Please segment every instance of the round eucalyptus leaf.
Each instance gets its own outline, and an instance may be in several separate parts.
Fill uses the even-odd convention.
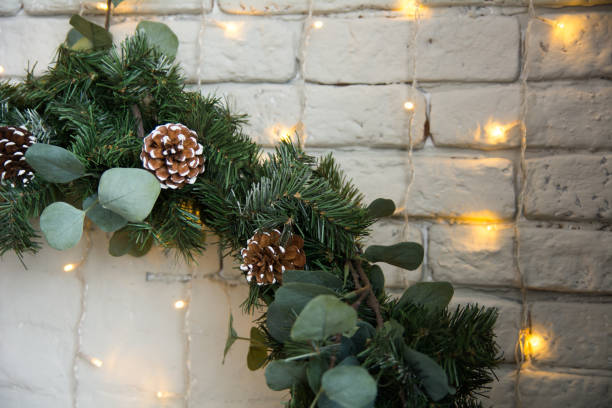
[[[97,199],[97,193],[83,200],[83,208],[86,212],[87,217],[89,218],[105,232],[113,232],[122,228],[129,222],[119,215],[102,207]]]
[[[433,401],[438,401],[449,394],[453,395],[456,392],[454,388],[448,384],[448,379],[445,370],[431,358],[427,355],[410,348],[404,345],[403,355],[405,360],[412,366],[421,380],[426,391]]]
[[[112,35],[105,28],[93,23],[78,15],[73,15],[70,19],[70,24],[85,37],[88,38],[96,49],[106,49],[112,47]]]
[[[279,391],[290,388],[294,385],[305,380],[306,372],[306,366],[304,362],[275,360],[268,365],[265,372],[266,382],[269,388],[276,391]]]
[[[42,143],[36,143],[28,148],[25,156],[28,164],[35,170],[37,175],[46,180],[55,183],[67,183],[81,177],[85,174],[85,169],[83,165],[73,153],[65,149],[58,146]]]
[[[131,249],[134,244],[131,240],[129,230],[123,229],[115,232],[112,236],[109,242],[109,253],[111,256],[118,257],[122,256],[128,253]]]
[[[383,262],[409,270],[415,270],[421,265],[424,255],[423,247],[419,244],[414,242],[404,242],[389,246],[373,245],[367,248],[364,254],[365,258],[374,263],[379,262]]]
[[[75,246],[80,240],[82,235],[85,212],[74,207],[64,202],[55,202],[44,209],[40,218],[40,227],[47,241],[51,247],[60,250],[64,250]]]
[[[393,201],[389,199],[379,198],[371,203],[368,207],[368,212],[371,218],[380,218],[392,216],[395,211],[395,205]]]
[[[343,286],[343,281],[336,276],[328,272],[315,270],[311,271],[299,270],[286,270],[283,275],[283,284],[296,282],[309,283],[323,286],[332,289],[341,289]]]
[[[346,365],[341,365],[325,372],[322,378],[322,387],[327,397],[341,406],[345,408],[363,408],[370,407],[376,398],[377,392],[377,384],[367,370],[360,366]]]
[[[268,356],[266,344],[266,339],[264,333],[260,329],[256,327],[252,327],[250,333],[250,341],[249,350],[247,356],[247,367],[253,371],[258,369],[263,366]]]
[[[169,57],[174,58],[176,55],[179,44],[178,38],[168,26],[162,23],[149,21],[141,21],[137,26],[136,30],[139,31],[144,32],[149,40],[150,44],[157,46],[160,50]]]
[[[107,170],[103,173],[98,186],[98,195],[101,206],[121,216],[131,222],[139,222],[145,219],[151,211],[160,192],[160,185],[156,177],[147,171],[139,169],[129,168],[115,168]]]
[[[422,305],[429,309],[442,309],[447,307],[454,294],[453,286],[447,282],[418,282],[411,286],[404,292],[396,306],[398,310],[410,304]]]
[[[297,318],[291,330],[291,338],[295,341],[324,340],[332,335],[349,331],[355,327],[357,320],[357,313],[353,308],[342,302],[334,296],[326,295],[320,295],[309,302],[304,308]]]

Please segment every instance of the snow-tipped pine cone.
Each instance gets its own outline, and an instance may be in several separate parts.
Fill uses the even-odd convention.
[[[243,263],[239,268],[246,273],[246,278],[248,282],[254,281],[259,285],[265,285],[277,283],[282,284],[284,270],[299,270],[303,269],[306,263],[306,257],[303,249],[304,243],[303,239],[299,236],[294,234],[288,240],[284,247],[280,245],[281,232],[275,229],[269,232],[265,231],[256,233],[252,238],[247,241],[247,247],[242,249],[241,254],[243,258]]]
[[[29,131],[23,128],[10,126],[6,127],[0,127],[0,182],[7,182],[14,188],[16,184],[25,185],[33,179],[34,175],[33,169],[29,165],[26,160],[25,155],[28,148],[35,143],[36,139]]]
[[[158,126],[144,139],[141,157],[143,167],[153,173],[160,182],[162,188],[178,189],[195,182],[198,175],[204,172],[205,159],[203,155],[203,146],[197,142],[197,133],[181,124],[168,124]]]

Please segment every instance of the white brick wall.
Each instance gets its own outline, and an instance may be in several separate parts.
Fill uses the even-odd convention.
[[[181,39],[177,57],[192,89],[224,95],[235,109],[251,116],[246,132],[268,148],[282,136],[303,127],[307,149],[317,155],[332,151],[369,200],[384,196],[395,200],[401,216],[378,224],[370,241],[389,244],[408,239],[425,244],[425,264],[415,272],[384,266],[386,284],[396,293],[417,280],[449,280],[457,286],[453,305],[477,302],[500,311],[496,330],[504,361],[485,407],[608,407],[612,388],[609,339],[612,286],[612,170],[610,166],[612,143],[612,14],[609,0],[533,0],[535,16],[528,16],[528,0],[422,0],[417,19],[412,0],[313,0],[313,19],[307,20],[308,0],[125,0],[115,11],[111,28],[117,42],[131,33],[142,18],[166,22]],[[279,406],[286,394],[268,391],[261,372],[252,373],[245,366],[247,345],[238,341],[222,366],[221,357],[231,307],[239,334],[247,336],[252,318],[239,313],[246,287],[231,285],[215,277],[220,265],[214,248],[201,258],[194,281],[145,281],[147,271],[174,278],[190,271],[156,249],[141,260],[106,256],[106,234],[94,232],[95,245],[82,269],[69,273],[62,272],[63,264],[78,261],[86,247],[60,252],[45,248],[40,256],[27,258],[25,271],[13,255],[5,255],[0,262],[0,407],[266,407]],[[97,0],[2,0],[0,10],[0,76],[14,80],[22,79],[29,62],[41,74],[68,30],[69,14],[79,12],[101,23],[103,19]],[[525,311],[531,315],[532,328],[544,343],[516,374],[515,350]],[[192,299],[187,310],[174,310],[176,299]],[[87,360],[99,357],[105,364],[97,369]],[[524,135],[526,144],[524,163],[520,146]],[[413,111],[404,110],[406,100],[416,105]]]

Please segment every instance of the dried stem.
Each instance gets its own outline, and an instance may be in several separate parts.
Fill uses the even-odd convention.
[[[367,302],[369,306],[374,312],[376,317],[377,325],[377,329],[382,328],[384,323],[380,309],[380,305],[375,295],[371,284],[361,265],[361,261],[355,260],[356,270],[354,265],[353,267],[353,262],[349,262],[349,268],[351,272],[355,285],[358,289],[362,288],[360,281],[361,280],[368,289],[365,293],[367,294]],[[361,295],[357,302],[357,308],[363,299]]]
[[[136,119],[138,126],[138,134],[139,138],[144,139],[145,136],[143,124],[142,115],[136,103],[131,108],[133,114]]]
[[[109,31],[110,23],[111,10],[112,4],[111,0],[107,0],[106,16],[105,23],[105,28],[108,32]]]

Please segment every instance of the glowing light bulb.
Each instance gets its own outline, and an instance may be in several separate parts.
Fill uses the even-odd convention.
[[[97,358],[94,357],[90,359],[90,363],[95,366],[99,368],[103,366],[103,361]]]
[[[164,397],[164,393],[162,391],[158,391],[156,394],[157,398],[161,398],[160,399]]]
[[[504,129],[500,126],[496,126],[492,129],[491,134],[493,137],[498,138],[502,137],[504,134]]]
[[[488,225],[487,227],[487,231],[491,231],[493,229],[491,225]]]
[[[565,26],[565,24],[560,22],[561,23],[557,23],[556,25],[559,29],[563,29]]]
[[[76,265],[71,263],[64,265],[63,269],[65,273],[66,272],[69,272],[75,269]]]
[[[313,27],[316,29],[319,29],[323,27],[323,22],[318,20],[313,23]]]
[[[104,10],[104,11],[108,10],[108,4],[105,2],[99,2],[96,4],[96,8],[100,10]]]
[[[404,103],[404,109],[408,110],[409,111],[413,110],[415,106],[413,102],[409,101],[408,101]]]
[[[229,33],[235,33],[238,29],[238,28],[237,24],[233,23],[228,23],[226,24],[225,25],[225,30]]]
[[[182,300],[179,300],[174,303],[174,307],[177,309],[182,309],[186,306],[186,302]]]
[[[2,75],[5,71],[4,67],[0,65],[0,75]]]

